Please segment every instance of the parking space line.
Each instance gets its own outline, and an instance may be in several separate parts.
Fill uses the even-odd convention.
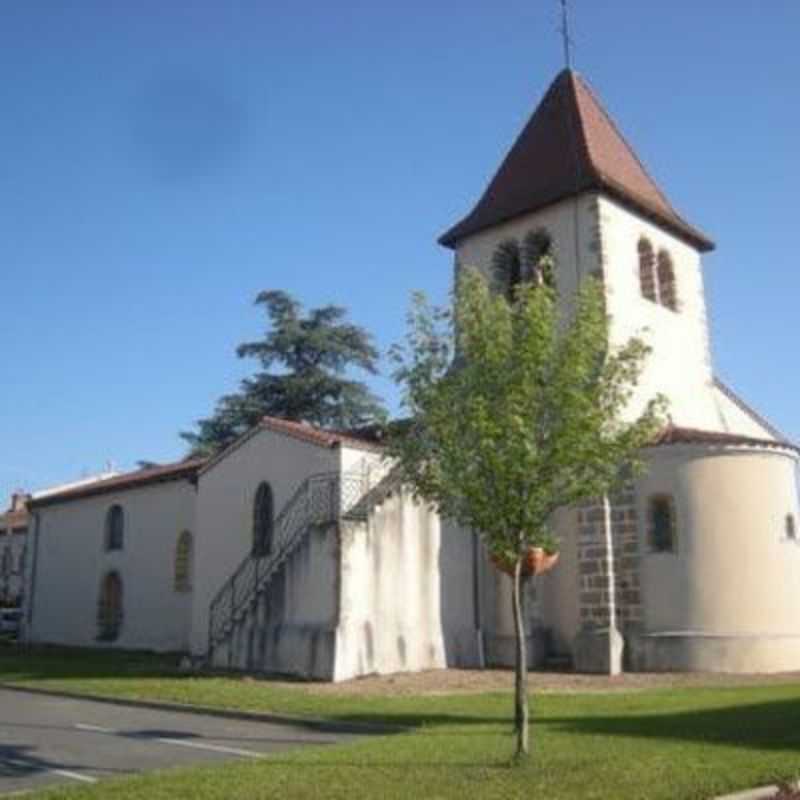
[[[155,741],[186,747],[247,757],[254,758],[261,758],[265,757],[265,753],[217,745],[205,744],[178,739],[164,738],[157,738]]]
[[[76,723],[74,726],[76,729],[85,731],[112,734],[117,732],[112,729],[94,725],[81,723]]]
[[[159,742],[179,746],[252,758],[261,758],[266,755],[260,752],[220,745],[209,744],[181,739],[165,737],[148,737],[150,741]],[[77,723],[73,726],[79,730],[90,732],[94,732],[115,735],[122,735],[120,731],[95,725],[83,723]]]

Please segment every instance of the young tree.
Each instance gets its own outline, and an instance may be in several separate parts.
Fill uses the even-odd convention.
[[[516,635],[515,715],[518,759],[528,754],[528,712],[523,563],[531,547],[551,545],[550,520],[557,509],[607,494],[618,485],[624,472],[641,468],[639,452],[658,431],[664,400],[655,397],[635,421],[623,422],[622,413],[629,402],[649,349],[637,338],[614,350],[609,345],[603,290],[596,280],[586,280],[566,311],[542,279],[518,285],[510,302],[504,294],[493,292],[476,272],[466,270],[457,287],[454,314],[431,308],[420,294],[415,297],[405,344],[393,348],[396,372],[412,422],[405,434],[390,439],[390,453],[396,457],[404,480],[443,515],[480,534],[492,557],[513,566],[513,611]]]
[[[236,351],[239,358],[256,358],[262,369],[243,381],[239,392],[222,397],[211,417],[197,421],[197,431],[181,433],[181,437],[190,444],[192,455],[208,455],[226,446],[255,425],[265,414],[343,429],[384,422],[385,411],[381,401],[361,382],[348,378],[348,372],[354,368],[376,375],[378,354],[369,333],[346,320],[346,309],[331,305],[313,309],[304,314],[301,305],[284,291],[264,291],[254,301],[266,311],[269,326],[262,340],[240,344]]]

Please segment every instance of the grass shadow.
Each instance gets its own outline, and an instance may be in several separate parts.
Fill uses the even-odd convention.
[[[800,697],[716,708],[662,713],[552,717],[537,720],[538,724],[557,728],[563,732],[594,736],[613,736],[694,742],[735,747],[743,746],[765,750],[785,750],[800,752]]]

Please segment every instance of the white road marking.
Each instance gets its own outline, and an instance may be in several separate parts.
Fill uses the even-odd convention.
[[[252,758],[262,758],[266,755],[259,752],[237,748],[229,747],[221,745],[217,745],[166,737],[147,737],[145,740],[164,743],[179,746]],[[121,731],[90,724],[82,723],[77,723],[73,726],[79,730],[115,735],[124,735]]]
[[[105,733],[110,734],[117,732],[112,729],[106,728],[99,726],[88,724],[78,723],[74,725],[75,729],[92,732]]]
[[[82,782],[91,783],[96,783],[98,779],[91,776],[85,775],[79,773],[66,770],[54,769],[48,769],[47,771],[54,774]]]
[[[205,744],[178,739],[166,738],[159,738],[154,741],[186,747],[217,752],[254,758],[262,758],[266,755],[259,752],[223,746],[219,745]]]

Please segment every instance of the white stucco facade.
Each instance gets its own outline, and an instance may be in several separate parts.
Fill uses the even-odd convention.
[[[56,502],[32,510],[31,600],[27,612],[27,637],[30,642],[85,646],[103,646],[161,651],[183,651],[188,650],[192,599],[192,591],[175,591],[175,560],[178,537],[184,531],[195,532],[195,487],[189,480],[176,480]],[[120,576],[122,587],[122,619],[118,637],[112,642],[98,641],[98,607],[102,581],[113,571]],[[122,549],[109,551],[106,545],[106,521],[109,510],[114,504],[122,508],[124,516]]]

